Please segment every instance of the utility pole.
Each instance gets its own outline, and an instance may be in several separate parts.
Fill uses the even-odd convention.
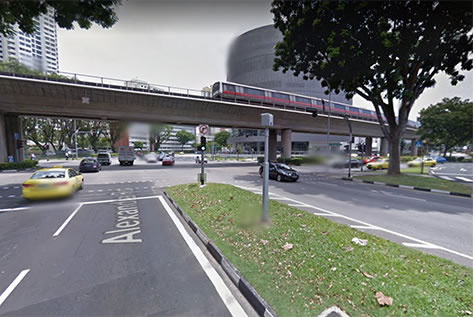
[[[344,116],[346,122],[347,122],[349,130],[349,134],[350,138],[349,139],[348,156],[348,178],[351,178],[351,156],[352,138],[352,129],[351,124],[349,120],[347,115]]]

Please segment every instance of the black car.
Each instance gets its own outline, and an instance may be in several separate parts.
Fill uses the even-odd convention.
[[[79,171],[82,172],[99,172],[101,169],[101,164],[94,158],[85,158],[83,159],[82,159],[79,165]]]
[[[335,162],[332,166],[334,168],[348,168],[349,162],[348,160],[344,160],[344,161]],[[355,159],[351,159],[351,168],[356,168],[361,167],[362,163],[360,160]]]
[[[298,180],[299,176],[298,172],[287,165],[282,163],[276,163],[270,162],[269,165],[269,179],[275,179],[280,182],[281,181],[294,181],[294,182]],[[259,170],[259,173],[262,178],[263,172],[263,166],[261,166]]]

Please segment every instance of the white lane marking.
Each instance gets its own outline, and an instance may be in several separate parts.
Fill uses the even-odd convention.
[[[187,232],[181,223],[168,204],[160,194],[158,198],[170,217],[188,246],[204,271],[214,286],[216,290],[232,316],[247,316],[247,315],[239,303],[235,298],[229,289],[205,256],[201,250]]]
[[[324,216],[327,217],[325,216],[336,217],[341,217],[338,215],[327,213],[319,213],[313,212],[314,215],[320,216]]]
[[[88,190],[89,193],[94,192],[94,190]]]
[[[143,187],[144,189],[148,189],[148,187]]]
[[[19,189],[19,186],[14,186],[13,188],[15,189]]]
[[[409,247],[418,248],[435,249],[439,249],[439,247],[435,245],[430,244],[426,244],[410,243],[403,242],[402,244],[405,246]]]
[[[111,191],[113,190],[109,188],[109,189],[106,190]]]
[[[30,207],[18,207],[16,208],[12,208],[0,209],[0,212],[15,211],[30,209]],[[1,199],[1,195],[0,197]]]
[[[473,180],[468,178],[462,177],[455,177],[458,179],[463,181],[472,183],[473,181]]]
[[[14,198],[16,196],[14,195],[9,195],[8,198]]]
[[[3,189],[9,189],[9,187],[3,187]]]
[[[97,201],[83,202],[80,204],[84,205],[97,204],[106,203],[123,201],[136,200],[141,200],[148,199],[157,198],[160,196],[147,196],[143,197],[139,197],[122,199],[116,199]]]
[[[0,307],[17,286],[28,273],[31,270],[29,269],[24,269],[26,270],[22,270],[19,274],[7,288],[0,296]]]
[[[288,206],[299,207],[311,207],[310,205],[304,204],[288,204]]]
[[[452,177],[446,176],[440,176],[438,177],[446,180],[453,181],[454,179]]]
[[[328,213],[331,215],[312,213],[320,216],[331,216],[340,217],[363,225],[372,227],[377,228],[373,230],[378,230],[386,232],[406,239],[414,241],[420,244],[433,246],[440,250],[442,250],[468,259],[473,260],[473,257],[457,251],[447,248],[430,243],[416,238],[387,229],[365,222],[343,215],[334,212],[318,207],[309,205],[312,208],[324,212]],[[288,199],[296,203],[304,204],[305,203],[292,199]]]
[[[80,203],[77,207],[65,221],[57,230],[53,235],[53,237],[57,237],[67,225],[79,210],[82,207],[83,203]]]
[[[351,228],[359,229],[363,229],[378,230],[378,228],[372,226],[358,225],[350,225]]]

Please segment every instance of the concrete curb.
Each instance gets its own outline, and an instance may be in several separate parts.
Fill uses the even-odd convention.
[[[470,194],[461,193],[435,189],[426,188],[414,186],[400,185],[387,183],[372,181],[363,180],[345,177],[340,178],[343,180],[356,182],[363,183],[381,185],[392,187],[395,187],[409,189],[428,192],[432,192],[442,194],[472,198],[472,195]]]
[[[220,265],[242,294],[248,301],[258,314],[259,316],[266,317],[276,317],[278,316],[272,309],[250,284],[244,279],[240,272],[236,269],[232,263],[228,261],[224,255],[220,251],[213,243],[190,218],[175,202],[168,194],[168,193],[164,191],[165,196],[187,223],[199,238],[213,257]]]

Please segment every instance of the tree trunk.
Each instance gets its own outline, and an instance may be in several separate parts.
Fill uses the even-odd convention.
[[[398,135],[400,134],[394,134],[392,139],[387,141],[389,141],[389,154],[390,152],[388,174],[391,175],[399,175],[400,173],[400,144],[401,136]]]

